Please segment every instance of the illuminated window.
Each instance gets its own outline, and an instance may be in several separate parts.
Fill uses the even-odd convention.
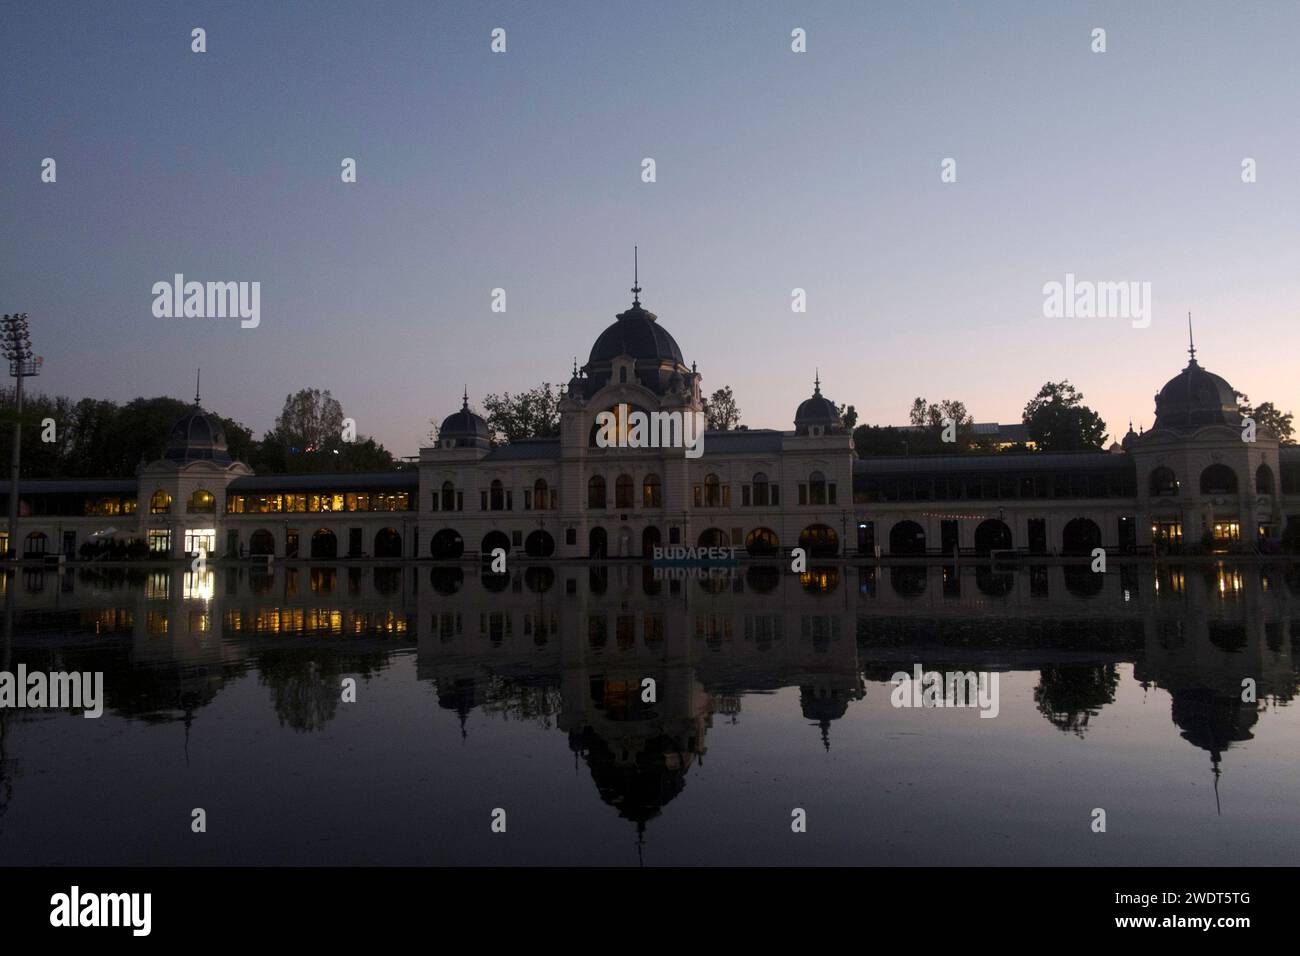
[[[171,550],[171,531],[166,529],[153,529],[148,531],[147,536],[147,543],[150,552],[156,554],[170,554]]]
[[[215,509],[215,498],[213,494],[205,489],[196,489],[190,497],[187,507],[189,513],[214,513]]]
[[[643,507],[650,508],[657,508],[662,507],[662,488],[659,476],[653,473],[645,475],[643,483]]]
[[[160,489],[155,491],[150,500],[150,514],[166,514],[170,513],[172,498],[166,491]]]

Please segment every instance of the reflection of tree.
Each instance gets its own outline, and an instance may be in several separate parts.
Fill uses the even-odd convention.
[[[1090,718],[1097,715],[1103,706],[1114,702],[1119,673],[1113,664],[1094,665],[1050,665],[1040,670],[1040,681],[1034,692],[1034,698],[1040,712],[1054,725],[1063,731],[1072,731],[1080,737],[1084,736]]]
[[[486,714],[500,714],[504,718],[535,722],[538,726],[549,729],[554,725],[554,718],[561,712],[563,704],[561,690],[558,684],[499,677],[493,677],[488,681],[482,706]]]
[[[342,677],[349,676],[365,679],[381,670],[390,654],[386,650],[328,653],[318,657],[320,651],[292,648],[279,648],[258,653],[256,660],[261,682],[271,687],[274,708],[281,723],[301,732],[318,732],[335,716],[342,697]]]

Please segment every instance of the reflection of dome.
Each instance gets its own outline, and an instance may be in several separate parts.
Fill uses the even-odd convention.
[[[641,825],[660,814],[661,810],[684,789],[686,772],[694,756],[678,742],[663,734],[646,740],[633,762],[625,763],[619,760],[609,744],[588,726],[579,734],[570,734],[570,748],[584,755],[602,800],[617,810],[620,816]]]
[[[657,322],[657,316],[641,307],[636,301],[631,308],[617,315],[617,320],[601,333],[592,348],[589,359],[589,364],[608,362],[620,355],[626,354],[639,361],[671,363],[675,365],[684,365],[684,359],[681,350],[669,332]]]
[[[487,422],[469,409],[467,391],[463,399],[462,409],[446,417],[439,428],[438,437],[439,443],[453,442],[455,447],[488,447],[491,443],[491,433]]]
[[[836,405],[821,394],[819,376],[815,381],[814,394],[799,405],[795,418],[796,433],[802,435],[809,434],[810,428],[816,427],[828,431],[836,431],[842,429],[842,421]]]
[[[1258,707],[1244,703],[1235,695],[1217,695],[1208,688],[1187,688],[1170,691],[1172,702],[1172,720],[1180,729],[1182,738],[1199,748],[1208,751],[1215,762],[1234,743],[1247,741],[1253,738],[1251,730],[1259,718]]]
[[[215,417],[207,415],[197,403],[176,422],[171,429],[163,455],[164,459],[177,462],[210,461],[220,464],[230,464],[231,460],[224,431]]]
[[[1191,429],[1209,425],[1225,425],[1240,428],[1241,418],[1234,390],[1224,379],[1200,367],[1193,355],[1186,368],[1167,383],[1156,396],[1156,427],[1172,429]]]

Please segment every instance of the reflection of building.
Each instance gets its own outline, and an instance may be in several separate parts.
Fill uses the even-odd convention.
[[[657,545],[731,545],[758,556],[801,547],[820,557],[881,551],[900,555],[1013,550],[1044,554],[1199,544],[1206,539],[1225,548],[1277,538],[1289,521],[1300,522],[1300,448],[1283,447],[1263,428],[1248,442],[1231,385],[1191,360],[1155,397],[1155,426],[1105,453],[964,454],[856,459],[836,404],[821,393],[820,382],[794,412],[792,429],[708,432],[697,459],[680,447],[598,447],[596,417],[608,411],[679,417],[703,410],[702,377],[671,335],[637,299],[596,338],[585,364],[575,368],[560,402],[560,436],[493,446],[487,424],[467,403],[443,420],[435,445],[421,449],[418,469],[372,474],[258,476],[230,459],[222,431],[197,403],[174,427],[162,459],[142,467],[135,481],[43,481],[23,483],[24,554],[72,553],[93,535],[113,531],[145,539],[158,554],[266,554],[291,558],[457,558],[501,549],[534,558],[636,556]]]

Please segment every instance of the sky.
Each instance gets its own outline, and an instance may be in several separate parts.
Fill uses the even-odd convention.
[[[263,432],[298,388],[330,389],[357,426],[399,455],[412,455],[461,398],[562,382],[631,299],[633,245],[639,246],[641,298],[699,369],[706,392],[730,384],[746,425],[787,429],[819,372],[825,396],[857,407],[860,423],[903,424],[913,397],[962,399],[977,421],[1015,422],[1044,381],[1070,380],[1120,437],[1129,422],[1150,427],[1156,390],[1186,364],[1187,312],[1193,313],[1198,360],[1252,398],[1300,413],[1300,122],[1300,4],[1290,3],[438,3],[7,3],[0,12],[0,312],[27,311],[44,373],[28,386],[77,398],[190,397],[201,365],[204,406]],[[236,318],[155,317],[153,286],[179,272],[191,280],[260,282],[260,325],[244,329]],[[1150,319],[1044,315],[1045,283],[1076,281],[1150,283]],[[206,30],[207,53],[191,52],[193,27]],[[356,183],[341,181],[343,158],[356,159]],[[806,290],[807,312],[791,312],[793,289]],[[806,30],[806,53],[791,51],[793,29]],[[44,158],[55,159],[56,182],[41,182]],[[506,30],[506,53],[491,52],[496,27]],[[506,312],[492,312],[494,288],[505,289]],[[641,181],[644,158],[655,159],[655,182]],[[943,160],[955,160],[956,182],[942,182]],[[1106,52],[1093,52],[1095,28],[1105,29]],[[1254,159],[1256,182],[1243,182],[1244,159]]]

